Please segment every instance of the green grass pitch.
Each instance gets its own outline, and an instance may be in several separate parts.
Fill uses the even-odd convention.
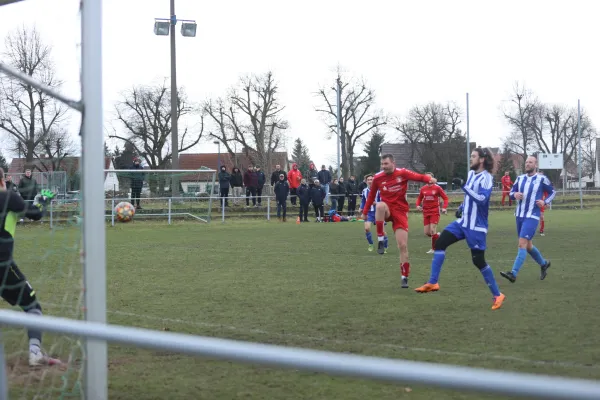
[[[546,237],[536,237],[534,243],[553,264],[546,281],[539,281],[539,268],[529,257],[515,285],[499,277],[499,271],[511,268],[516,252],[515,220],[511,212],[492,212],[486,257],[507,297],[502,310],[491,311],[491,295],[463,242],[450,247],[440,281],[441,292],[417,295],[413,289],[427,280],[430,268],[429,239],[423,236],[420,214],[412,213],[410,222],[411,290],[400,289],[398,251],[392,240],[389,253],[383,256],[368,252],[362,222],[304,224],[252,221],[207,224],[189,222],[166,225],[166,221],[136,222],[107,228],[108,281],[108,315],[110,323],[177,332],[377,356],[596,379],[600,379],[600,347],[596,338],[600,325],[598,281],[600,210],[546,212]],[[209,360],[112,344],[109,348],[110,399],[478,399],[496,397],[401,384],[392,384]],[[78,227],[56,229],[53,233],[38,225],[18,227],[16,260],[35,288],[47,314],[72,317],[79,313],[81,268],[77,249],[79,238]],[[67,372],[27,370],[24,352],[27,341],[23,330],[4,328],[3,334],[10,372],[11,393],[19,398],[78,398],[78,370],[76,365]],[[77,339],[46,334],[45,347],[63,357],[82,358]],[[448,216],[442,218],[441,227],[453,220]]]

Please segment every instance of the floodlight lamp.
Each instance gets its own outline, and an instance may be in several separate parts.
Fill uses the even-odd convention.
[[[183,24],[182,22],[181,32],[182,36],[187,37],[194,37],[196,36],[197,24],[194,22],[184,22]]]
[[[168,36],[170,32],[170,22],[160,21],[155,21],[154,27],[154,31],[155,35],[164,36]]]

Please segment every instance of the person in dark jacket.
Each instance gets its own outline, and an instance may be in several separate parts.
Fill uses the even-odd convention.
[[[21,178],[18,187],[18,191],[21,195],[22,199],[25,200],[28,205],[32,203],[38,193],[38,189],[36,180],[32,177],[32,173],[31,169],[25,169],[25,176]]]
[[[229,207],[228,201],[228,197],[230,185],[231,175],[227,171],[225,166],[221,166],[220,171],[218,176],[219,182],[221,202],[221,206]]]
[[[310,189],[307,184],[305,179],[302,179],[299,187],[297,188],[296,193],[299,200],[300,205],[299,210],[299,218],[301,222],[308,222],[308,210],[310,202],[310,195],[309,191]]]
[[[258,206],[260,207],[261,205],[261,199],[264,186],[266,182],[266,177],[264,173],[259,166],[257,166],[255,172],[256,170],[257,180],[257,188],[256,193]]]
[[[282,170],[280,165],[276,165],[275,167],[275,171],[272,172],[271,178],[270,180],[272,188],[277,183],[279,179],[279,175],[283,173],[283,174],[287,176],[287,173],[283,170]]]
[[[358,185],[355,179],[355,176],[350,176],[350,178],[346,184],[346,194],[348,198],[348,216],[351,217],[355,216],[357,194],[359,194],[358,189]]]
[[[339,191],[339,187],[338,180],[334,178],[332,183],[330,186],[330,194],[329,194],[331,202],[331,209],[337,211],[338,203],[338,199],[337,195]]]
[[[309,188],[310,192],[309,196],[314,208],[316,217],[316,222],[322,222],[324,217],[324,205],[323,207],[325,196],[325,192],[323,188],[322,188],[318,179],[316,179],[312,188]]]
[[[280,221],[286,222],[287,199],[289,194],[289,184],[287,181],[286,175],[282,173],[279,177],[279,181],[275,184],[274,189],[277,205],[277,216]],[[281,213],[283,213],[283,218],[281,218]]]
[[[339,178],[338,199],[338,213],[341,215],[344,208],[346,197],[346,182],[345,182],[343,177]]]
[[[252,203],[254,207],[257,207],[256,198],[257,189],[258,185],[258,180],[257,175],[252,165],[249,165],[243,176],[243,182],[246,189],[246,207],[249,207],[250,197],[252,198]]]
[[[234,198],[233,202],[236,206],[239,202],[241,197],[242,197],[243,177],[239,168],[233,167],[230,182],[230,186],[233,192],[233,196]]]
[[[144,178],[143,173],[133,172],[131,180],[131,202],[133,206],[137,209],[143,209],[140,205],[140,201]],[[140,159],[136,157],[133,162],[133,164],[130,168],[133,170],[142,170],[143,172],[143,167],[141,165]]]
[[[318,172],[318,179],[320,183],[326,194],[325,203],[325,204],[329,204],[330,184],[332,179],[331,174],[328,169],[327,170],[325,165],[322,165],[321,169],[322,170]]]
[[[6,185],[6,189],[7,191],[11,191],[18,192],[17,187],[12,180],[12,177],[9,175],[7,175],[5,181]]]
[[[309,168],[307,178],[309,186],[311,189],[314,184],[314,181],[318,179],[318,171],[316,168],[315,164],[311,162],[309,166]]]
[[[358,193],[361,194],[363,193],[364,189],[368,187],[368,183],[367,185],[366,179],[362,179],[364,180],[358,185]]]

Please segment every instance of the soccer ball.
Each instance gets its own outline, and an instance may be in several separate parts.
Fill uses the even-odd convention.
[[[129,222],[133,219],[135,212],[135,208],[131,203],[127,202],[121,202],[116,205],[115,209],[115,213],[118,221],[123,222]]]

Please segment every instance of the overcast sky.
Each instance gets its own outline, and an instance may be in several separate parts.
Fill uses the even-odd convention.
[[[319,87],[333,83],[338,63],[350,76],[363,77],[376,93],[378,106],[393,115],[405,115],[411,106],[432,101],[454,101],[465,108],[465,93],[470,93],[470,123],[471,139],[482,145],[498,146],[508,131],[500,110],[515,81],[523,82],[544,101],[576,107],[578,98],[597,126],[600,119],[600,85],[597,41],[600,36],[599,7],[594,1],[539,1],[529,0],[494,2],[475,0],[438,1],[424,0],[403,1],[307,0],[296,2],[276,0],[226,0],[216,1],[176,0],[177,18],[198,20],[197,38],[177,37],[178,84],[186,87],[190,99],[197,102],[222,95],[245,74],[272,71],[279,84],[281,101],[286,107],[284,117],[290,122],[288,150],[297,136],[305,141],[315,162],[329,164],[335,159],[335,140],[325,141],[326,128],[314,109],[319,103],[315,93]],[[154,17],[169,17],[169,0],[105,0],[103,21],[104,109],[107,125],[114,119],[114,104],[120,92],[134,85],[159,82],[170,76],[169,39],[153,35]],[[0,8],[0,37],[21,25],[36,25],[53,49],[59,77],[65,81],[64,92],[78,99],[78,45],[80,38],[78,0],[27,0]],[[198,152],[216,152],[216,146],[208,142],[193,149]],[[394,141],[396,134],[390,130],[387,141]]]

